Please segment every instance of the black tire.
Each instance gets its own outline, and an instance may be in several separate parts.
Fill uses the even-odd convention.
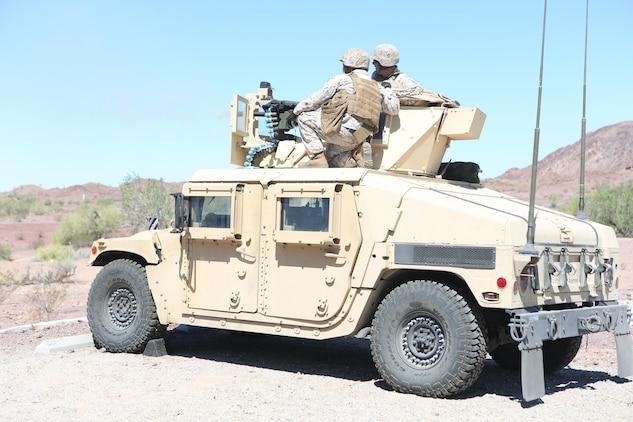
[[[150,340],[160,338],[164,335],[166,327],[159,322],[154,301],[148,286],[145,268],[137,263],[130,260],[120,259],[107,264],[97,275],[92,285],[88,296],[87,315],[95,346],[111,352],[141,353]]]
[[[543,341],[543,358],[544,372],[549,374],[559,371],[570,364],[577,354],[581,346],[582,340],[582,336],[566,338],[551,341]],[[503,368],[513,370],[520,370],[521,366],[521,354],[516,343],[512,343],[499,346],[493,351],[489,353],[492,359]]]
[[[373,322],[371,340],[372,357],[379,372],[387,383],[397,391],[429,397],[448,397],[464,391],[474,383],[482,372],[486,356],[486,332],[480,312],[475,308],[471,307],[464,297],[450,287],[434,281],[423,281],[415,280],[400,286],[388,294],[378,307]]]
[[[509,343],[500,345],[489,353],[491,357],[497,364],[503,368],[510,370],[520,370],[521,362],[520,356],[520,352],[516,343]]]

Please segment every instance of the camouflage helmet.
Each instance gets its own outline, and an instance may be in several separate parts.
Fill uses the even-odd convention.
[[[368,54],[364,50],[357,48],[350,48],[344,52],[340,60],[344,65],[353,68],[359,68],[367,70],[369,67],[369,58]]]
[[[389,67],[397,65],[399,61],[399,53],[396,47],[390,44],[381,44],[376,46],[371,55],[371,59],[377,61],[381,66],[385,67]]]

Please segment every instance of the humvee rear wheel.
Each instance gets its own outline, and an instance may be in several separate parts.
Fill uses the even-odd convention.
[[[582,340],[582,335],[575,337],[565,338],[552,341],[544,341],[542,346],[544,371],[546,373],[553,373],[562,369],[571,363],[577,354],[581,346]],[[502,344],[489,354],[495,362],[505,369],[518,370],[521,368],[521,354],[516,343]]]
[[[145,268],[133,261],[120,259],[107,264],[97,275],[92,285],[88,296],[87,317],[96,347],[112,352],[141,353],[150,340],[162,337],[165,331],[165,326],[160,324],[157,316],[155,304],[148,286]]]
[[[412,281],[398,287],[388,294],[379,306],[373,321],[371,340],[372,356],[379,372],[387,383],[400,392],[416,394],[429,397],[446,397],[460,393],[472,385],[481,374],[486,356],[485,328],[478,311],[470,306],[463,296],[448,286],[434,281]]]

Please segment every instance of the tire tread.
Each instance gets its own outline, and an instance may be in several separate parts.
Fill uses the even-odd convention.
[[[455,290],[445,284],[429,280],[414,280],[399,286],[387,295],[377,309],[372,326],[371,353],[377,368],[383,379],[397,391],[405,393],[411,393],[423,396],[441,398],[455,395],[470,387],[478,378],[483,369],[486,353],[486,332],[482,316],[477,307],[470,306],[467,300]],[[376,331],[376,327],[385,327],[389,325],[388,317],[389,309],[398,306],[398,302],[407,296],[418,295],[420,289],[435,295],[443,296],[447,298],[445,305],[458,314],[458,319],[464,323],[460,333],[456,333],[457,342],[465,346],[461,353],[458,353],[458,360],[451,365],[452,371],[441,379],[431,382],[412,385],[390,369],[391,365],[387,362],[386,358],[389,354],[389,344],[383,344],[382,335]]]
[[[88,320],[93,336],[95,347],[104,349],[109,352],[122,353],[139,353],[143,352],[148,342],[153,339],[162,338],[167,327],[160,323],[154,301],[148,285],[146,272],[144,267],[136,262],[128,259],[120,259],[111,262],[104,267],[94,280],[89,293],[87,310]],[[134,328],[123,334],[119,333],[113,334],[113,330],[109,330],[108,321],[104,321],[102,312],[103,300],[107,300],[107,296],[112,279],[116,276],[122,279],[123,275],[130,277],[127,281],[135,291],[138,303],[140,321],[134,323]]]

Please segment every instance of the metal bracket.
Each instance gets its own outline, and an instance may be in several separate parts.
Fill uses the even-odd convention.
[[[591,333],[595,333],[600,331],[604,323],[602,318],[599,315],[595,314],[590,316],[578,319],[578,327],[580,331]]]
[[[510,330],[510,334],[513,340],[520,343],[527,337],[527,331],[530,325],[530,321],[521,318],[516,315],[511,318],[509,325]]]
[[[604,279],[605,283],[608,287],[612,287],[614,280],[613,262],[613,258],[609,258],[609,262],[604,264],[606,268],[605,273],[605,277]]]
[[[603,253],[601,249],[596,249],[594,257],[594,263],[596,270],[594,281],[594,287],[599,287],[602,283],[602,274],[606,272],[607,268],[605,264]]]
[[[544,251],[544,262],[545,270],[543,286],[543,290],[551,289],[552,285],[551,280],[552,276],[558,276],[561,272],[561,268],[559,264],[554,261],[554,257],[553,252],[551,248],[547,247]]]
[[[582,266],[582,270],[580,274],[580,289],[588,287],[588,274],[594,274],[597,268],[597,266],[593,263],[592,263],[588,252],[584,247],[580,253],[580,262]]]
[[[543,350],[539,346],[539,348],[521,351],[521,380],[523,401],[529,402],[537,399],[545,395],[544,365],[543,360]]]
[[[560,274],[558,286],[561,288],[567,287],[568,278],[568,274],[575,273],[577,269],[575,265],[570,263],[569,254],[566,248],[562,248],[560,254],[559,265],[561,269],[561,274]]]

